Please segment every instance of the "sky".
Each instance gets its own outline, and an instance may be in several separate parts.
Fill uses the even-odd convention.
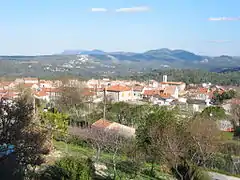
[[[65,50],[85,49],[83,50],[98,49],[106,51],[116,51],[143,52],[152,49],[166,48],[175,49],[184,49],[198,54],[211,55],[240,55],[240,13],[239,9],[240,5],[240,0],[35,0],[2,0],[0,7],[0,55],[29,55],[52,54],[60,53]]]

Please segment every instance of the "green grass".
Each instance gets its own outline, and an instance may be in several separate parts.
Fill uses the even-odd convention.
[[[73,156],[78,156],[87,157],[85,158],[93,156],[95,152],[94,151],[93,149],[85,147],[83,147],[71,144],[66,144],[65,142],[59,141],[54,141],[54,147],[58,150],[65,154]]]
[[[232,132],[222,132],[223,138],[226,140],[233,140],[233,137],[234,133]]]
[[[84,158],[88,158],[92,157],[96,154],[96,150],[92,148],[88,147],[78,146],[80,145],[68,144],[64,143],[66,142],[60,141],[54,141],[54,147],[58,150],[67,155],[74,156],[82,157]],[[105,162],[111,160],[112,156],[112,154],[111,153],[101,152],[100,159],[101,160]],[[127,158],[124,156],[118,156],[117,159],[125,160]]]

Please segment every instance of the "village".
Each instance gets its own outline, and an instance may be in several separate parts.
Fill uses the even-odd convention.
[[[18,97],[21,93],[23,89],[27,89],[31,90],[31,95],[36,99],[47,102],[52,102],[60,96],[62,86],[77,87],[81,87],[82,91],[81,92],[83,96],[88,97],[88,100],[94,103],[98,103],[103,102],[105,97],[112,102],[124,102],[138,104],[148,103],[161,106],[174,106],[178,105],[182,108],[193,113],[200,112],[205,108],[211,106],[215,106],[215,97],[224,93],[225,92],[236,91],[235,87],[212,85],[211,83],[195,84],[186,85],[186,82],[176,82],[168,81],[167,75],[164,75],[162,81],[158,82],[154,80],[150,80],[147,82],[141,82],[126,80],[112,80],[105,78],[100,80],[98,79],[93,79],[86,81],[81,81],[74,79],[67,80],[67,84],[60,80],[45,80],[37,78],[18,78],[13,81],[7,81],[0,82],[0,98],[2,99],[11,100]],[[230,113],[232,104],[240,104],[240,99],[233,97],[228,97],[219,105],[225,109],[226,114]],[[221,131],[232,131],[233,129],[231,122],[227,119],[223,119],[219,122]]]

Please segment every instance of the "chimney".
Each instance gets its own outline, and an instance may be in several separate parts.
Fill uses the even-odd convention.
[[[167,82],[167,75],[163,75],[163,82]]]

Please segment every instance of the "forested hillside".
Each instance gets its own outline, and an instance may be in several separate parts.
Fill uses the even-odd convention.
[[[240,72],[230,72],[222,73],[210,72],[201,70],[185,69],[172,69],[170,70],[156,70],[152,71],[152,72],[137,76],[132,76],[129,78],[143,81],[153,79],[161,82],[163,74],[164,75],[168,75],[168,80],[171,81],[182,81],[187,83],[188,84],[192,84],[190,83],[196,84],[208,82],[210,82],[214,84],[225,85],[239,85],[240,83]]]

